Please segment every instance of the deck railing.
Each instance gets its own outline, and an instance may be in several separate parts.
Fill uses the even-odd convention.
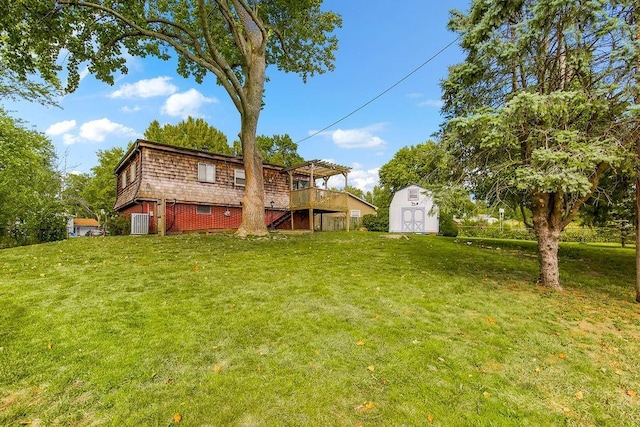
[[[305,188],[307,189],[292,190],[290,196],[290,209],[294,210],[299,209],[316,209],[334,211],[347,211],[347,193],[343,192],[316,188]]]

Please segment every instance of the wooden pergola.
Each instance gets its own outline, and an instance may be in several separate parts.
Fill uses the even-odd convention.
[[[309,210],[309,228],[313,231],[314,223],[313,225],[314,212],[324,213],[335,212],[344,212],[346,216],[346,230],[349,231],[348,205],[347,204],[348,197],[346,191],[335,191],[327,189],[329,177],[339,175],[343,175],[345,189],[348,184],[348,175],[351,170],[351,168],[320,160],[312,160],[304,163],[282,169],[289,174],[290,197],[290,204],[289,208],[291,212],[302,210]],[[294,188],[294,177],[306,176],[309,177],[309,188]],[[316,187],[316,180],[321,178],[324,182],[324,189]],[[291,214],[291,228],[294,229],[294,218]]]

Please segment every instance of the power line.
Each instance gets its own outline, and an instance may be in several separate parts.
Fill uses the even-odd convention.
[[[348,118],[369,105],[393,89],[432,61],[459,40],[459,37],[458,37],[445,46],[409,73],[392,85],[371,99],[354,110],[323,128],[296,142],[298,144],[316,136]]]

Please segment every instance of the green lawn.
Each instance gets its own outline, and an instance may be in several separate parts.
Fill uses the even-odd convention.
[[[355,232],[305,235],[275,235],[271,239],[239,240],[225,235],[205,236],[80,238],[62,242],[0,251],[0,425],[63,426],[169,426],[180,413],[180,426],[300,426],[491,425],[564,425],[633,426],[640,422],[640,308],[634,301],[634,250],[565,243],[561,249],[561,278],[566,290],[560,294],[536,286],[537,264],[533,243],[414,236],[391,239],[382,234]]]

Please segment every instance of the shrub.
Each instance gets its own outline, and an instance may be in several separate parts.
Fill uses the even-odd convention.
[[[379,215],[367,214],[362,217],[362,226],[366,228],[369,231],[379,231],[384,232],[388,231],[388,217],[383,217],[385,216]]]
[[[458,228],[456,223],[454,222],[452,214],[444,213],[440,213],[439,220],[439,234],[443,236],[450,237],[458,237]]]
[[[107,229],[111,235],[125,235],[129,234],[131,227],[130,220],[124,216],[116,215],[115,216],[109,217],[106,222]]]

